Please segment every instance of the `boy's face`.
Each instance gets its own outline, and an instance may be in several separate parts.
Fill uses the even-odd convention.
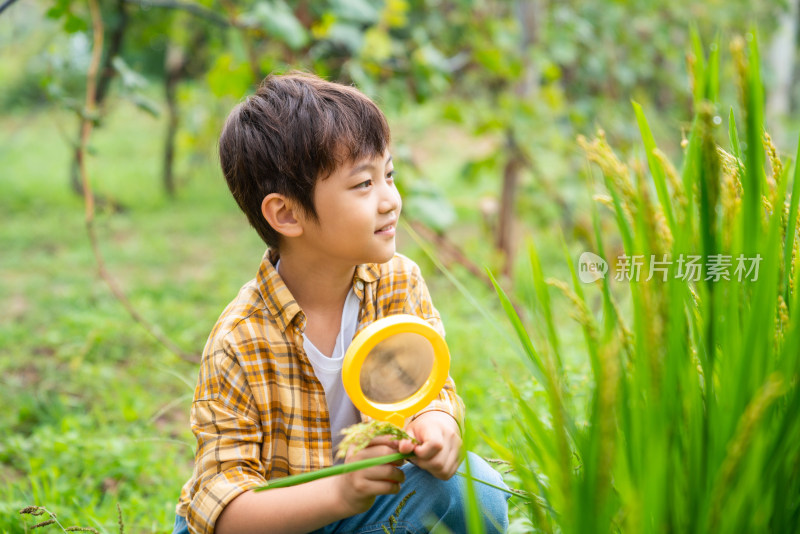
[[[317,182],[314,193],[314,202],[319,222],[307,222],[304,226],[304,235],[309,245],[332,261],[341,260],[349,264],[382,263],[391,259],[395,252],[395,233],[402,202],[394,183],[391,156],[387,150],[383,155],[346,163],[337,169],[327,178]]]

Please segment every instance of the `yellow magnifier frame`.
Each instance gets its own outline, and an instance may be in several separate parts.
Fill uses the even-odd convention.
[[[444,339],[430,324],[416,316],[405,314],[400,314],[379,319],[368,326],[356,336],[350,345],[344,357],[342,369],[342,378],[345,389],[353,403],[361,412],[374,419],[390,422],[402,428],[406,419],[424,408],[437,397],[448,377],[450,361],[449,349]],[[419,389],[408,397],[396,402],[382,403],[371,400],[363,393],[361,385],[361,370],[367,357],[378,344],[390,337],[402,333],[418,334],[429,341],[433,350],[433,365],[429,376]]]

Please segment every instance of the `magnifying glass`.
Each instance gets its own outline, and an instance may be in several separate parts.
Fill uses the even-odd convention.
[[[343,359],[342,376],[344,387],[353,403],[360,411],[376,420],[387,421],[402,428],[406,419],[419,412],[438,396],[448,377],[450,360],[449,350],[443,337],[427,322],[413,315],[400,314],[379,319],[368,326],[353,339]],[[293,486],[330,476],[342,474],[407,458],[413,454],[398,453],[331,466],[312,472],[303,473],[272,480],[253,490],[258,491]],[[459,475],[508,493],[515,493],[458,471]]]
[[[448,347],[443,337],[429,323],[413,315],[401,314],[379,319],[368,326],[355,337],[344,356],[342,371],[342,378],[345,389],[353,403],[360,411],[374,419],[391,422],[402,429],[406,419],[421,410],[437,397],[448,377],[450,358]]]

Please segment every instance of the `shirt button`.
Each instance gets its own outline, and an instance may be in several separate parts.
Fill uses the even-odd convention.
[[[355,283],[355,285],[356,289],[360,291],[364,289],[364,284],[362,280],[357,280]]]

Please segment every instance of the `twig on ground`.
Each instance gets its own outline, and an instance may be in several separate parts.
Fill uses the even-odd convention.
[[[49,519],[37,523],[28,527],[31,529],[35,529],[45,527],[45,526],[56,525],[60,528],[62,532],[73,532],[77,531],[84,532],[91,532],[95,534],[99,534],[96,529],[89,527],[71,526],[65,528],[58,520],[56,514],[41,506],[27,506],[19,511],[20,516],[21,515],[41,516],[45,514],[49,515]],[[119,534],[123,534],[121,530]]]

